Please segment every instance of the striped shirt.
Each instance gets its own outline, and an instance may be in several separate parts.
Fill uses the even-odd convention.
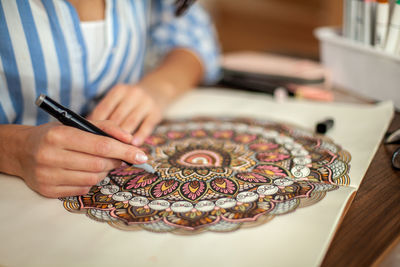
[[[164,54],[174,48],[180,47],[187,48],[195,52],[205,67],[204,83],[216,81],[219,72],[218,61],[218,46],[215,39],[214,30],[206,13],[196,3],[183,17],[175,18],[173,0],[106,0],[105,21],[105,47],[96,70],[88,71],[87,50],[78,15],[73,6],[67,0],[0,0],[0,124],[12,123],[17,124],[38,125],[50,121],[49,115],[37,108],[34,104],[35,99],[42,93],[46,94],[68,107],[83,114],[88,112],[89,103],[118,83],[136,83],[142,78],[146,51],[150,47],[154,47],[160,54]]]

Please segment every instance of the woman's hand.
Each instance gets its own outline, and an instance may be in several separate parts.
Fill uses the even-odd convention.
[[[57,123],[48,123],[40,126],[27,128],[23,136],[24,141],[22,146],[18,148],[17,157],[19,164],[17,175],[23,178],[28,186],[39,193],[47,197],[61,197],[65,196],[86,194],[90,189],[94,185],[106,177],[109,171],[121,165],[121,160],[136,164],[140,164],[147,161],[147,157],[141,150],[129,144],[132,142],[132,136],[119,128],[109,121],[95,123],[99,127],[119,140],[96,135],[90,133]]]
[[[174,99],[193,88],[199,82],[203,75],[204,70],[200,61],[193,52],[184,48],[178,48],[169,52],[160,65],[153,71],[145,75],[138,84],[134,85],[120,84],[113,87],[101,101],[89,116],[89,119],[98,120],[111,120],[117,123],[121,128],[130,133],[134,133],[132,144],[139,146],[151,133],[157,124],[161,121],[164,110]]]
[[[139,85],[134,86],[125,84],[119,84],[112,88],[104,98],[100,102],[89,116],[89,119],[98,120],[112,120],[124,130],[130,133],[134,132],[134,136],[132,140],[133,145],[138,146],[142,144],[146,137],[150,135],[154,128],[162,119],[162,110],[164,105],[157,101]]]

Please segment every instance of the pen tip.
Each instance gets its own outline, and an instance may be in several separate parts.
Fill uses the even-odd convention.
[[[134,164],[133,166],[137,168],[140,168],[150,173],[157,174],[153,167],[150,165],[145,163],[143,164]]]

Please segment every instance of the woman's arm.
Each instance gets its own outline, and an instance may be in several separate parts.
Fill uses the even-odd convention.
[[[158,68],[144,77],[139,84],[148,90],[149,94],[159,103],[163,106],[170,104],[172,100],[193,88],[200,82],[204,75],[204,69],[198,57],[190,50],[182,48],[181,49],[177,48],[169,53]]]

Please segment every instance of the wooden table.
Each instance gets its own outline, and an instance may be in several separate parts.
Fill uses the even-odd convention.
[[[321,266],[365,266],[378,265],[400,241],[400,172],[393,169],[391,165],[391,158],[393,151],[400,145],[383,145],[382,141],[373,160],[355,197],[355,198],[336,233]],[[390,131],[400,128],[400,113],[396,112],[393,120],[389,128]]]

